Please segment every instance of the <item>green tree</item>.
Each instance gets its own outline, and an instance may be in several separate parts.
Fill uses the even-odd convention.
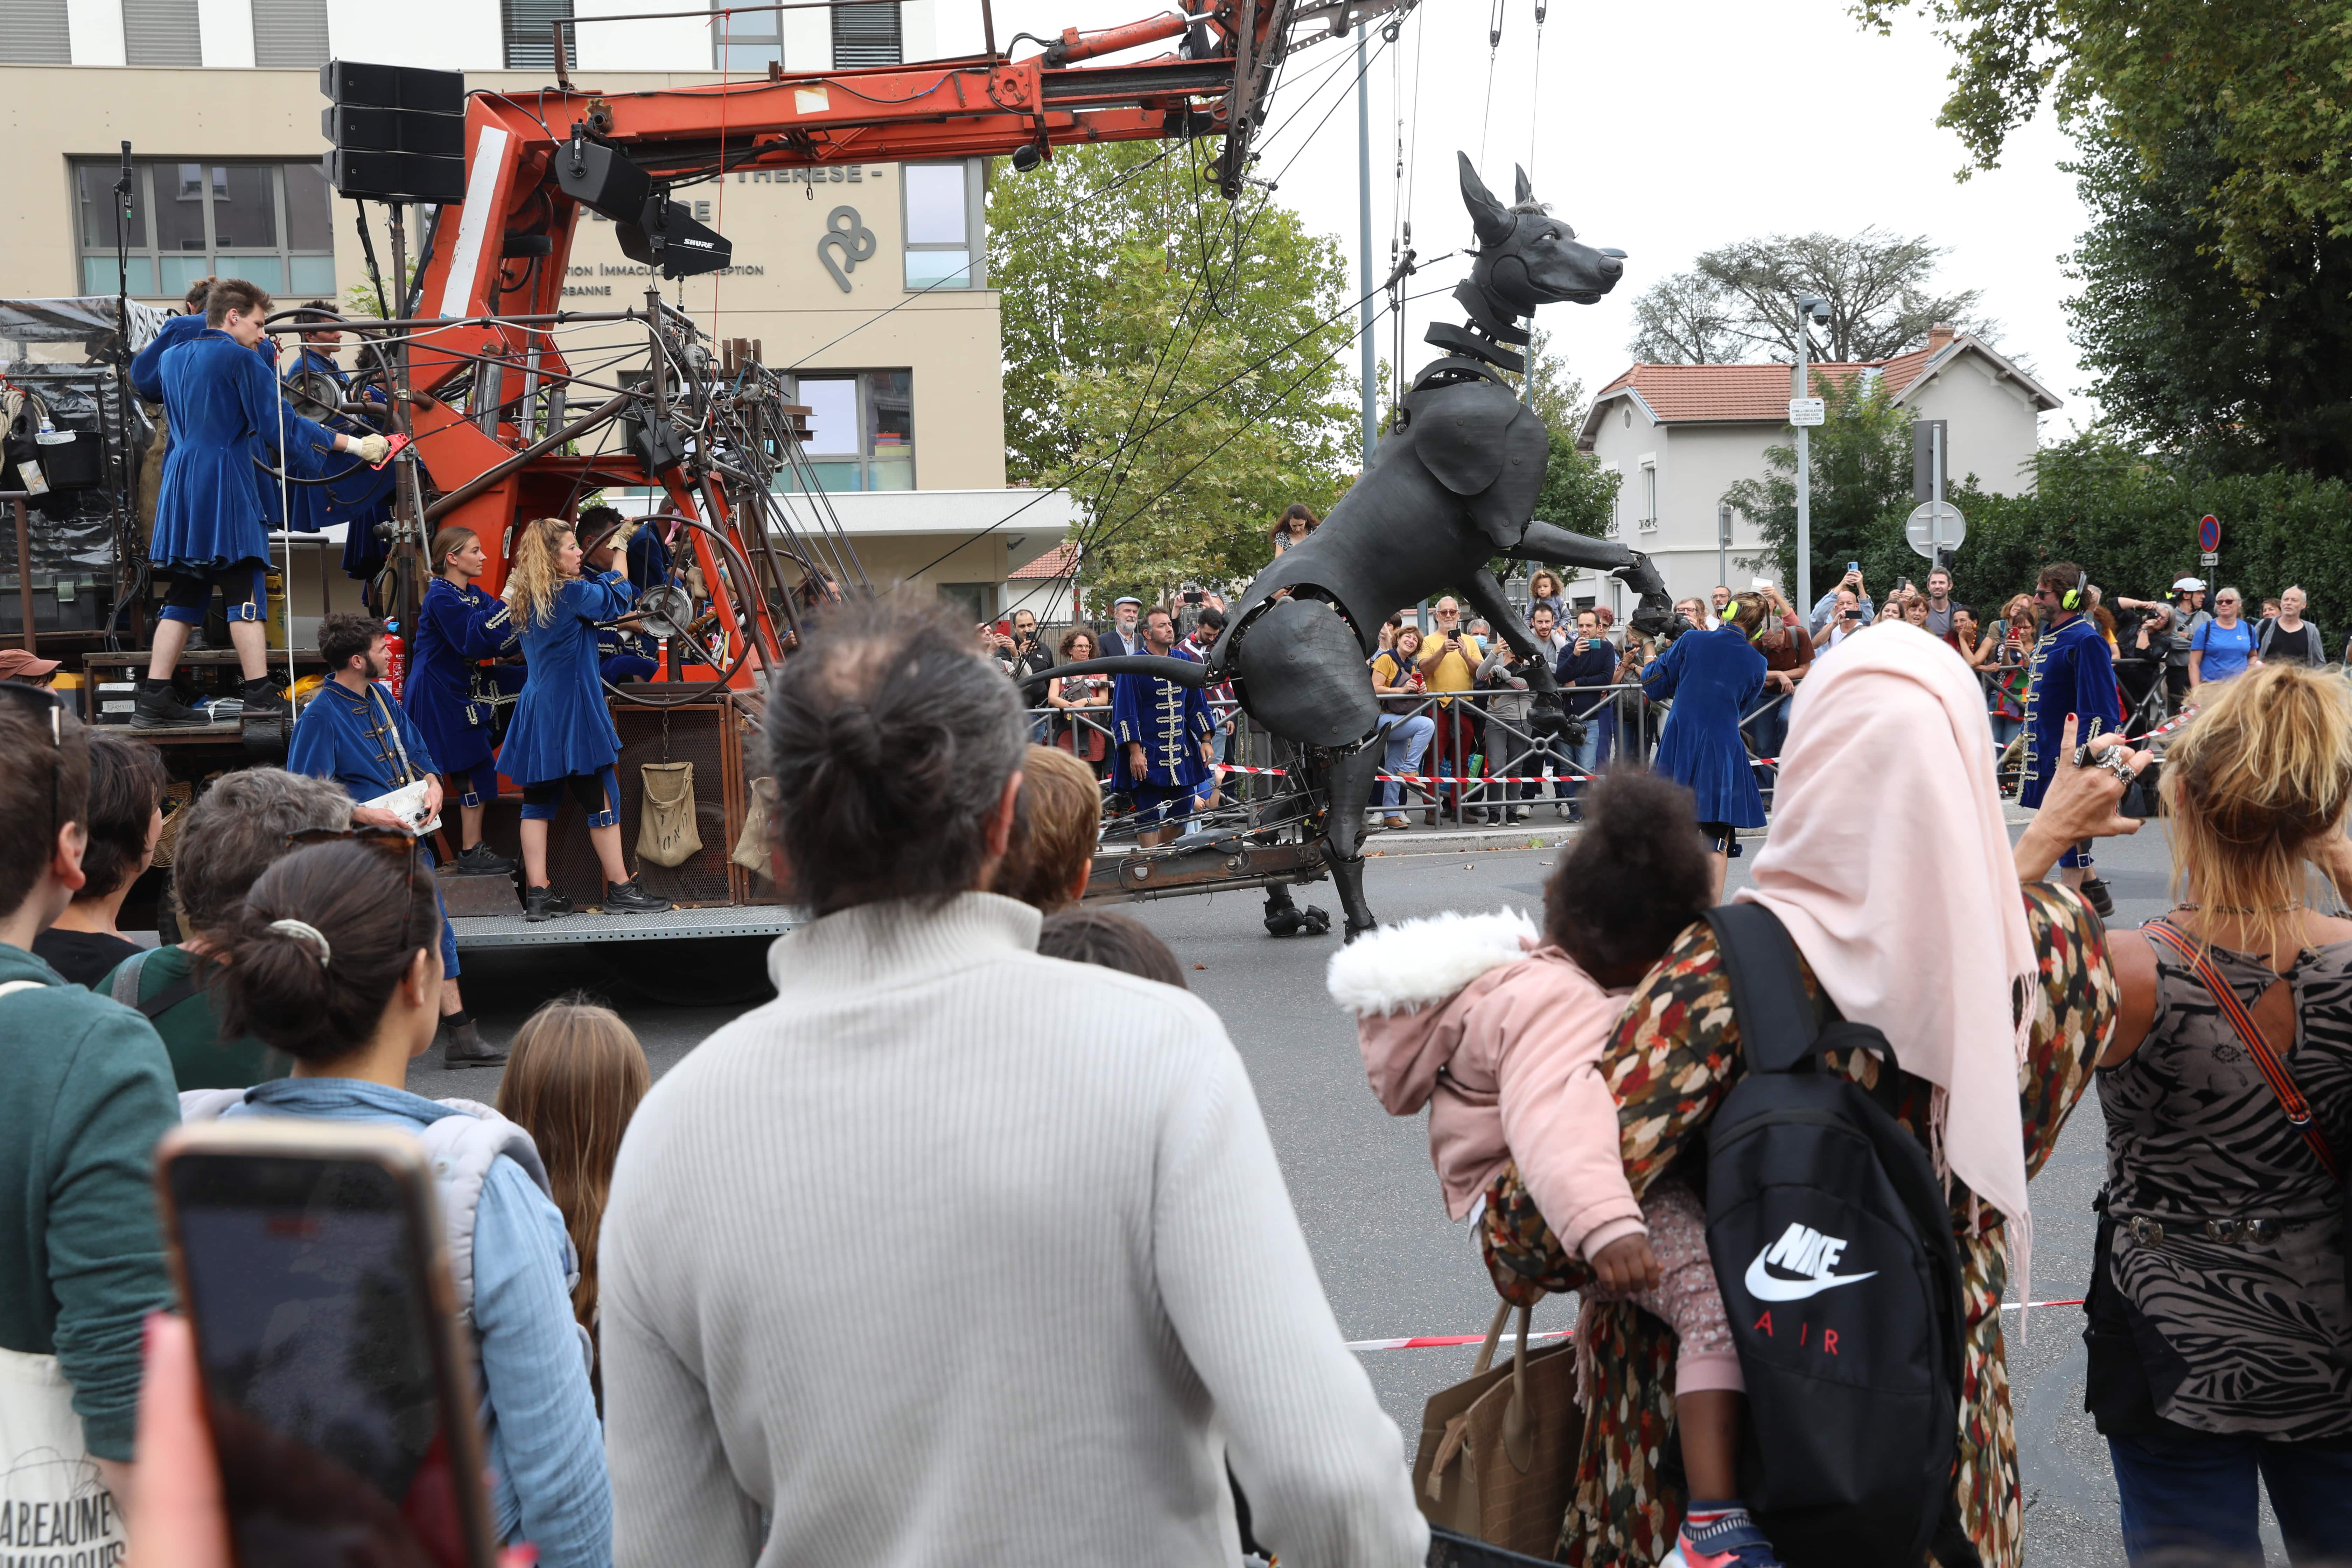
[[[1294,500],[1325,511],[1358,467],[1360,443],[1346,358],[1355,338],[1348,272],[1336,241],[1308,233],[1295,212],[1256,190],[1229,206],[1203,181],[1206,148],[1129,143],[1064,151],[1034,172],[1001,175],[990,191],[991,268],[1003,282],[1008,471],[1016,481],[1069,487],[1087,509],[1085,577],[1094,588],[1159,594],[1187,579],[1248,575],[1269,559],[1272,519]]]
[[[1998,335],[1997,322],[1963,322],[1980,297],[1978,290],[1938,291],[1933,277],[1946,250],[1923,237],[1904,237],[1868,228],[1849,237],[1822,233],[1751,237],[1699,255],[1691,270],[1664,278],[1635,300],[1635,337],[1628,348],[1638,362],[1674,363],[1729,363],[1759,356],[1793,363],[1798,328],[1794,300],[1801,293],[1817,294],[1830,302],[1826,358],[1836,361],[1874,361],[1900,353],[1924,342],[1931,324],[1961,322],[1984,338]]]
[[[1968,540],[1953,559],[1956,595],[1990,615],[2014,594],[2030,591],[2043,563],[2074,561],[2112,595],[2152,598],[2184,572],[2197,572],[2197,520],[2210,512],[2223,522],[2221,580],[2242,590],[2250,605],[2298,584],[2311,595],[2311,616],[2332,640],[2352,629],[2352,489],[2344,481],[2292,470],[2221,473],[2168,457],[2153,458],[2103,430],[2042,449],[2033,492],[2005,496],[1982,493],[1972,476],[1952,493],[1968,520]],[[1923,563],[1902,541],[1906,503],[1882,511],[1859,555],[1866,567],[1907,558],[1913,576]]]
[[[2220,258],[2221,229],[2205,209],[2207,193],[2225,183],[2231,170],[2215,153],[2210,127],[2200,126],[2177,137],[2155,174],[2147,174],[2132,147],[2102,131],[2087,135],[2084,158],[2071,166],[2094,222],[2066,262],[2082,292],[2069,302],[2075,340],[2107,416],[2130,439],[2227,472],[2282,466],[2352,479],[2352,237],[2331,237],[2315,221],[2296,235],[2266,237],[2249,268],[2234,271]]]
[[[1547,426],[1550,443],[1544,484],[1534,508],[1533,518],[1589,537],[1606,536],[1622,476],[1603,471],[1594,455],[1579,450],[1576,444],[1589,400],[1580,379],[1573,374],[1563,357],[1552,352],[1551,333],[1537,327],[1528,351],[1535,381],[1531,403]],[[1505,574],[1529,571],[1526,563],[1507,563],[1497,568]],[[1510,376],[1524,388],[1524,377]]]
[[[2010,135],[2047,100],[2069,126],[2099,125],[2131,149],[2147,174],[2165,170],[2186,133],[2209,125],[2211,151],[2225,165],[2200,202],[2224,253],[2242,272],[2258,271],[2270,240],[2318,231],[2336,237],[2352,232],[2352,39],[2342,4],[2324,0],[1916,0],[1959,57],[1938,122],[1958,131],[1976,167],[1995,167]],[[1855,15],[1884,31],[1916,0],[1858,0]]]
[[[1882,521],[1893,510],[1898,517],[1909,510],[1912,480],[1911,413],[1893,404],[1878,376],[1833,377],[1815,374],[1812,393],[1825,401],[1825,422],[1809,437],[1811,580],[1817,595],[1837,581],[1849,561],[1860,560],[1874,594],[1907,573],[1885,548]],[[1732,484],[1724,497],[1761,527],[1769,553],[1741,562],[1752,570],[1770,565],[1793,594],[1796,582],[1796,453],[1792,443],[1766,449],[1767,473]]]

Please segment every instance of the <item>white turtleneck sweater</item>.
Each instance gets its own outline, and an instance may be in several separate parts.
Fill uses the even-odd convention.
[[[1243,1066],[1213,1012],[1190,994],[1125,974],[1036,956],[1037,913],[993,894],[963,894],[932,910],[897,901],[841,911],[778,940],[768,960],[780,996],[716,1033],[659,1082],[635,1114],[621,1153],[601,1239],[602,1341],[618,1564],[781,1564],[1231,1563],[1236,1555],[1223,1457],[1250,1501],[1257,1538],[1295,1568],[1409,1568],[1427,1549],[1398,1440],[1327,1305]]]

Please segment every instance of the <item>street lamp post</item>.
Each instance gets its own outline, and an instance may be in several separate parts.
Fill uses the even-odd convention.
[[[1797,599],[1810,621],[1814,600],[1811,565],[1810,473],[1809,426],[1822,421],[1818,400],[1811,398],[1809,357],[1811,324],[1828,322],[1830,312],[1829,301],[1816,296],[1803,295],[1797,298],[1797,339],[1790,419],[1796,433],[1796,548]]]
[[[1357,26],[1360,231],[1360,334],[1362,467],[1369,468],[1378,438],[1376,346],[1371,335],[1375,316],[1370,275],[1372,261],[1367,38],[1365,26],[1360,22]]]

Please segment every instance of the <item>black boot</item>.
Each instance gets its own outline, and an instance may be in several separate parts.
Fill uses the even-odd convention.
[[[2086,874],[2079,890],[2085,900],[2103,921],[2114,916],[2114,903],[2110,893],[2104,882],[2094,874]]]
[[[460,876],[509,876],[514,870],[514,862],[489,850],[485,842],[461,851],[453,863]]]
[[[571,902],[548,886],[526,887],[524,892],[525,920],[534,923],[571,912]]]
[[[283,714],[289,710],[289,704],[287,698],[270,677],[265,677],[243,681],[240,689],[244,715],[253,716],[272,712]]]
[[[181,701],[168,679],[160,680],[143,677],[140,681],[131,722],[131,728],[142,730],[204,727],[211,722],[206,714]]]
[[[670,901],[646,892],[637,880],[612,884],[602,901],[604,912],[656,913],[667,911],[673,907]]]
[[[468,1012],[443,1016],[441,1032],[445,1069],[500,1066],[508,1060],[509,1052],[487,1047],[479,1036],[478,1025]]]

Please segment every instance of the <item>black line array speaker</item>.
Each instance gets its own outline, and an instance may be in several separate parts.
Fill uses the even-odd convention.
[[[320,85],[331,104],[322,113],[322,131],[333,147],[325,163],[329,180],[345,197],[455,205],[465,198],[464,131],[465,87],[462,73],[334,60],[320,68]]]
[[[606,144],[588,140],[584,126],[575,124],[570,140],[557,154],[555,163],[560,186],[568,197],[618,223],[636,223],[653,194],[652,176],[620,152]]]

